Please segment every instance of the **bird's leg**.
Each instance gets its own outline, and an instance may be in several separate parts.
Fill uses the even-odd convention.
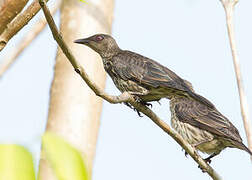
[[[212,154],[208,157],[204,159],[206,163],[210,164],[211,162],[211,158],[212,158],[219,154],[220,153],[214,153]]]
[[[220,153],[214,153],[212,154],[208,157],[203,160],[208,164],[212,163],[211,162],[211,158],[212,158],[219,154]],[[200,168],[204,174],[206,171],[206,170],[199,166],[197,167]]]
[[[145,106],[152,108],[152,104],[144,101],[139,97],[137,96],[135,96],[136,102],[137,102]]]
[[[139,111],[135,108],[130,105],[129,103],[125,102],[123,103],[127,106],[131,109],[132,109],[137,112],[137,113],[139,117],[143,117]],[[140,98],[136,96],[134,96],[134,98],[138,103],[140,101],[141,102]]]
[[[141,104],[149,107],[149,105],[151,109],[152,108],[152,104],[147,102],[141,101],[140,102]]]
[[[140,112],[136,109],[134,107],[134,109],[137,113],[139,117],[143,117]]]
[[[204,141],[194,144],[191,144],[191,145],[196,151],[194,152],[198,154],[197,149],[196,147],[201,144],[206,143],[204,142],[208,142],[208,140]],[[210,160],[213,156],[212,157],[213,153],[212,155],[205,159],[204,159],[206,163],[209,163],[210,165],[211,160]],[[198,168],[200,168],[204,174],[206,171],[206,170],[199,165],[198,164]],[[187,157],[188,154],[185,150],[185,156]],[[209,157],[209,161],[208,159]]]
[[[208,164],[212,163],[211,162],[211,158],[217,155],[218,154],[220,153],[213,153],[213,154],[209,156],[209,157],[204,159],[204,161]],[[197,149],[197,145],[198,146],[205,143],[209,142],[209,139],[205,139],[207,140],[204,140],[195,144],[192,145],[193,147]],[[201,169],[203,173],[207,171],[206,170],[199,166],[197,167]]]
[[[188,154],[182,147],[182,152],[185,151],[184,153],[186,158]]]
[[[188,154],[185,150],[185,157],[189,156],[188,155]]]
[[[148,103],[142,100],[139,96],[143,96],[148,94],[149,93],[148,91],[144,92],[137,92],[129,91],[127,92],[134,96],[135,101],[142,104],[142,105],[146,106],[150,106],[152,109],[152,104],[150,103]],[[134,110],[135,111],[136,111],[139,116],[139,117],[143,117],[139,111],[137,109],[133,108]],[[131,107],[132,109],[132,106],[131,106],[127,103],[126,105]]]
[[[144,101],[138,96],[143,96],[148,94],[148,91],[144,92],[136,92],[128,91],[128,93],[131,93],[129,94],[134,95],[134,97],[136,101],[136,102],[140,103],[145,106],[150,106],[152,109],[152,104]]]
[[[131,109],[132,109],[137,112],[137,113],[139,117],[143,117],[138,110],[130,105],[129,103],[125,102],[123,103],[130,108]]]
[[[128,102],[125,102],[123,103],[131,109],[135,110],[135,108],[131,106]]]

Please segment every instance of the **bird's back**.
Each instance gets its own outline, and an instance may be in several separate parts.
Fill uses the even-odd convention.
[[[133,81],[146,89],[158,92],[160,96],[164,95],[168,97],[173,96],[185,96],[190,97],[210,107],[214,107],[213,104],[203,97],[193,92],[190,88],[185,81],[172,71],[166,67],[155,61],[149,58],[143,56],[134,52],[121,50],[118,54],[111,59],[114,69],[115,74],[121,78],[126,81],[129,80]],[[157,89],[158,91],[154,90]]]

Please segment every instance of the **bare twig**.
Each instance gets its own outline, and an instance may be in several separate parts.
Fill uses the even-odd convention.
[[[5,0],[1,6],[0,9],[0,34],[4,31],[7,26],[7,24],[11,22],[17,15],[17,14],[21,12],[25,5],[27,4],[28,0],[17,0],[19,1],[13,0]]]
[[[45,0],[39,0],[40,4],[42,8],[49,25],[52,32],[54,38],[76,71],[93,91],[94,91],[96,95],[101,97],[111,103],[115,103],[128,102],[138,110],[143,113],[147,116],[155,123],[167,133],[175,139],[189,154],[214,180],[217,180],[221,179],[219,175],[198,155],[194,148],[184,140],[183,139],[179,134],[174,131],[151,110],[149,108],[138,103],[134,100],[134,97],[127,93],[124,93],[119,96],[111,96],[102,91],[96,84],[91,81],[83,68],[81,67],[72,54],[70,50],[65,43],[58,31],[54,21],[46,5],[46,4]]]
[[[9,40],[25,26],[38,12],[40,9],[41,8],[37,0],[34,0],[34,2],[30,4],[30,5],[25,11],[20,14],[10,23],[9,23],[7,27],[4,31],[0,36],[0,51],[5,47]],[[45,0],[47,1],[49,0]]]
[[[29,31],[20,42],[20,43],[10,50],[10,53],[6,53],[8,54],[1,60],[0,69],[0,79],[3,75],[11,66],[17,59],[22,52],[23,52],[25,48],[29,46],[32,41],[40,34],[46,26],[47,22],[45,18],[43,16]],[[54,14],[56,13],[60,6],[61,0],[58,0],[54,6],[53,6],[51,11],[53,15]]]
[[[241,72],[240,67],[240,61],[238,56],[236,44],[234,34],[234,24],[233,17],[235,4],[239,1],[237,0],[221,0],[222,3],[225,10],[228,33],[230,44],[231,49],[233,58],[233,62],[235,70],[236,78],[238,86],[239,93],[240,99],[240,104],[241,112],[243,120],[244,128],[246,133],[248,145],[249,148],[252,152],[252,128],[250,120],[249,109],[249,108],[243,85]]]

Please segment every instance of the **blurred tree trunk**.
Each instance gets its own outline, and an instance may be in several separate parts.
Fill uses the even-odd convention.
[[[48,119],[46,130],[58,134],[64,138],[78,149],[79,149],[85,158],[90,174],[92,171],[92,166],[95,153],[97,137],[99,128],[99,123],[102,107],[102,99],[97,97],[83,81],[74,70],[60,49],[58,48],[56,59],[54,78],[51,89],[50,95],[51,95]],[[98,33],[110,33],[113,14],[114,0],[97,0],[93,5],[91,0],[86,3],[81,2],[78,0],[63,0],[61,8],[60,26],[60,30],[64,39],[71,49],[74,54],[90,76],[100,87],[104,88],[106,76],[102,66],[102,62],[99,56],[91,50],[83,46],[72,43],[75,39],[82,38]],[[55,179],[53,174],[42,154],[39,167],[39,178],[42,180],[50,180]]]

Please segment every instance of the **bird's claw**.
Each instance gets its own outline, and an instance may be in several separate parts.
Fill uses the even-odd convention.
[[[189,154],[185,151],[184,155],[185,153],[185,157],[189,156],[187,155]]]
[[[204,174],[206,171],[206,169],[201,167],[202,166],[198,165],[198,168],[200,168]]]
[[[131,106],[128,102],[125,102],[123,103],[131,109],[135,110],[135,108]]]
[[[211,162],[211,157],[207,157],[209,158],[205,158],[204,161],[208,164],[212,163]],[[200,168],[204,174],[206,171],[206,169],[201,167],[202,166],[198,165],[198,168]]]
[[[152,108],[152,104],[147,102],[144,102],[143,99],[142,101],[140,97],[136,96],[134,96],[134,98],[136,102],[141,104],[145,106],[149,106],[147,107],[151,106],[149,107]],[[139,117],[143,117],[139,111],[135,108],[130,105],[129,103],[125,102],[124,104],[132,109],[137,112],[137,113]]]
[[[149,103],[142,101],[143,102],[139,102],[142,104],[151,108],[152,108],[152,104],[150,103]]]
[[[205,162],[209,164],[211,163],[211,158],[208,158],[204,159]]]
[[[128,103],[126,102],[123,103],[130,108],[131,109],[132,109],[137,112],[137,113],[139,117],[143,117],[139,111]]]
[[[184,154],[186,158],[188,157],[188,153],[182,148],[182,152],[185,151]]]
[[[134,111],[136,111],[139,117],[143,117],[140,112],[136,109],[134,107]]]

